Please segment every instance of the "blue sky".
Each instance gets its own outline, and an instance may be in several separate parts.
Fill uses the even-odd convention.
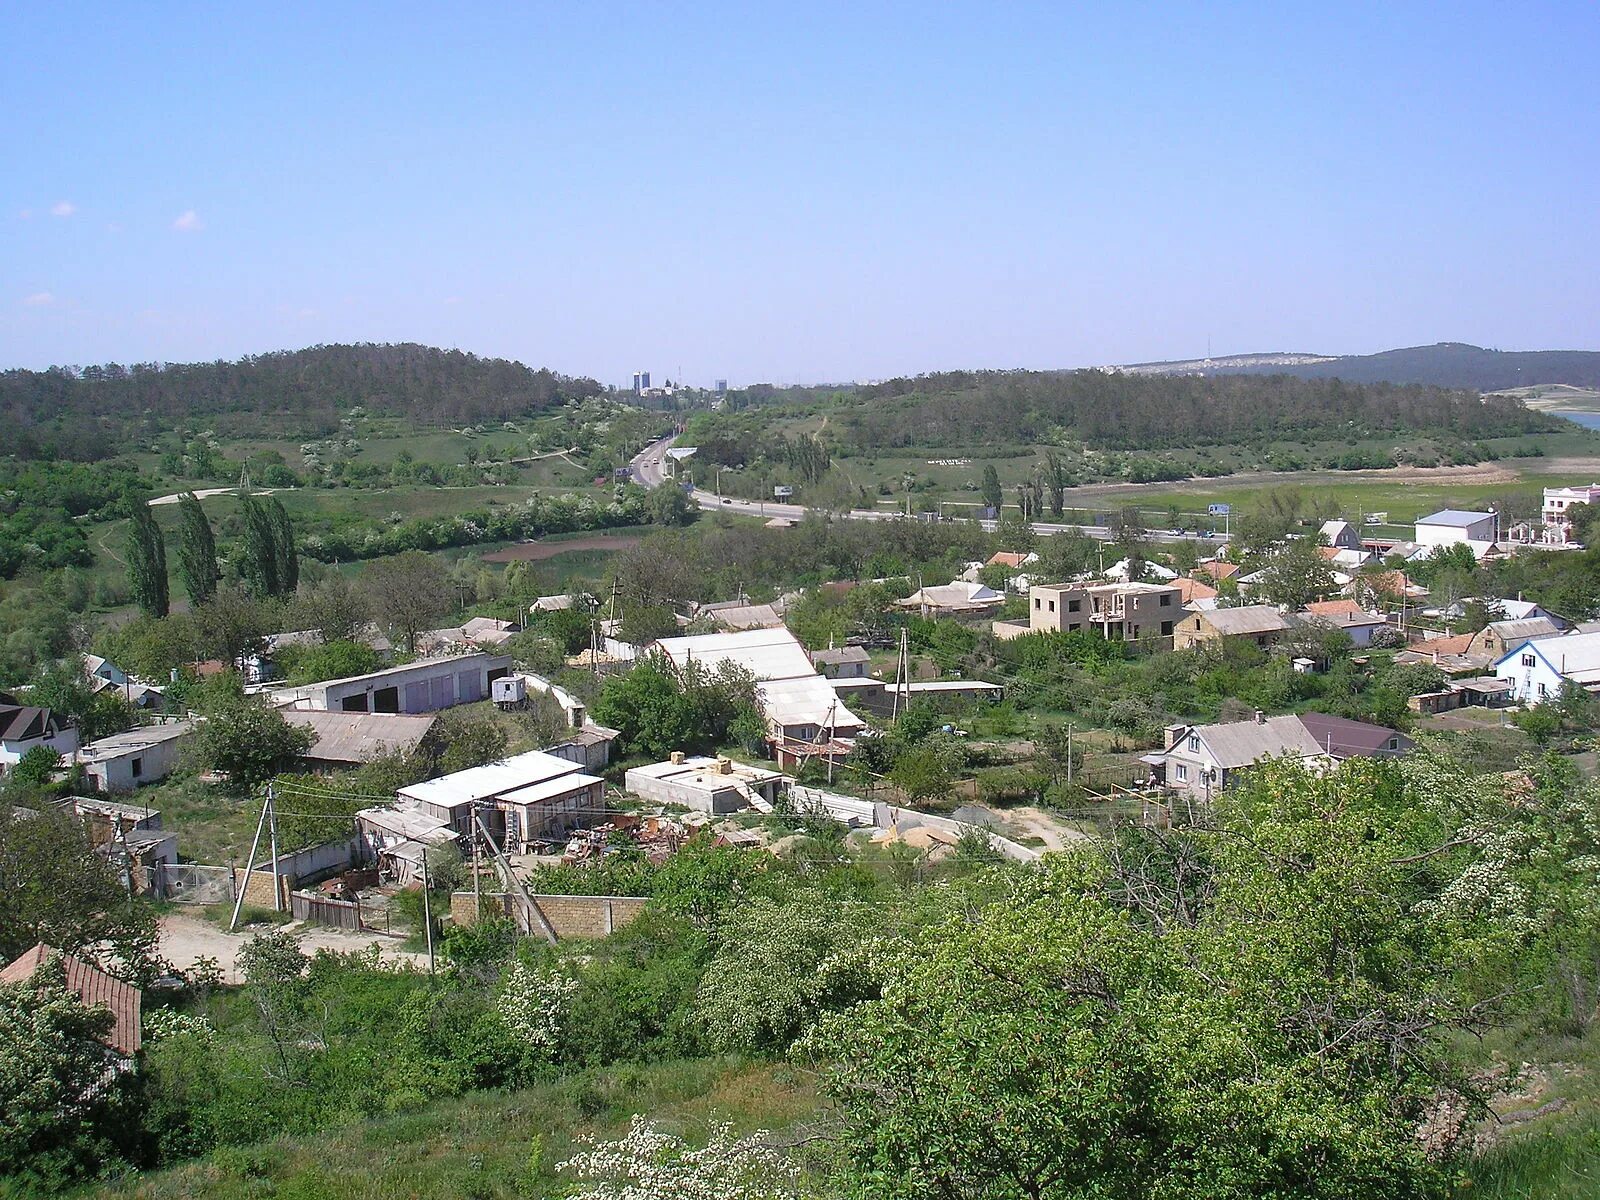
[[[954,367],[1076,366],[1274,349],[1351,353],[1450,339],[1507,348],[1600,348],[1600,8],[1593,4],[1351,5],[552,5],[499,14],[490,5],[7,5],[0,25],[0,366],[205,359],[343,340],[422,340],[621,383],[634,368],[699,383],[869,378]]]

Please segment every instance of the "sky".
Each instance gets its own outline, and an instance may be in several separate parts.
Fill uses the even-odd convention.
[[[1600,348],[1600,13],[1594,4],[921,4],[187,5],[140,4],[7,4],[0,22],[0,367],[215,359],[336,341],[424,341],[624,385],[634,369],[693,384],[864,380],[951,368],[1068,367],[1277,350],[1351,354],[1449,340],[1509,349]]]

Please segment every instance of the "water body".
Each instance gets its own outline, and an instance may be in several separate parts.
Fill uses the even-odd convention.
[[[1600,412],[1580,411],[1560,411],[1552,414],[1563,417],[1586,428],[1594,430],[1600,430]]]

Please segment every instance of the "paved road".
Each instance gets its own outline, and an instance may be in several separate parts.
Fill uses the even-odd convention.
[[[775,517],[796,520],[804,518],[809,511],[805,506],[724,497],[697,488],[689,495],[704,510],[729,512],[771,519]],[[675,438],[668,436],[647,446],[629,462],[634,479],[646,488],[654,488],[665,482],[664,468],[665,452]],[[1035,522],[1032,527],[1037,536],[1050,536],[1070,530],[1077,530],[1094,539],[1111,540],[1113,531],[1103,526]],[[1191,541],[1201,545],[1219,545],[1228,542],[1228,535],[1219,533],[1207,538],[1195,533],[1180,534],[1164,531],[1149,531],[1149,539],[1161,542]],[[890,511],[853,509],[844,515],[856,520],[904,520],[904,514]],[[993,531],[998,523],[989,519],[978,522],[987,531]]]
[[[236,493],[238,489],[234,487],[216,487],[218,488],[202,489],[193,492],[197,500],[202,500],[213,496]],[[177,504],[186,493],[175,493],[155,498],[148,501],[149,506],[160,506]],[[278,489],[269,488],[251,489],[254,494],[261,495],[270,494]]]

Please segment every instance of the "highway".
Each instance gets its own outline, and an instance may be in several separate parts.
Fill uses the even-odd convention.
[[[696,487],[689,495],[703,510],[728,512],[769,519],[778,518],[800,521],[811,512],[805,506],[720,496]],[[665,483],[665,454],[676,435],[663,438],[647,446],[630,461],[632,476],[642,487],[653,488]],[[1111,540],[1113,531],[1103,526],[1034,522],[1031,527],[1037,536],[1050,536],[1073,529],[1098,540]],[[1219,547],[1229,541],[1228,534],[1217,533],[1207,537],[1189,531],[1182,534],[1161,530],[1149,530],[1146,535],[1152,541],[1169,543],[1189,541],[1202,545]],[[877,521],[909,519],[902,512],[853,509],[841,515],[854,520]],[[979,520],[979,525],[992,532],[998,523],[992,520]]]

